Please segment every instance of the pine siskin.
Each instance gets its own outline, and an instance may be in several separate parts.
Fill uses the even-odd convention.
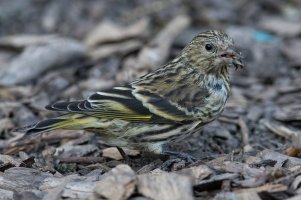
[[[184,48],[180,55],[167,64],[129,84],[121,87],[115,87],[109,90],[95,93],[85,100],[69,102],[59,102],[46,106],[47,109],[57,111],[66,112],[66,114],[55,118],[47,119],[36,124],[31,128],[26,131],[27,135],[49,131],[57,129],[83,129],[95,132],[100,134],[108,144],[121,147],[125,146],[151,152],[158,154],[171,154],[170,151],[164,150],[163,145],[170,141],[181,140],[189,134],[199,130],[203,125],[217,118],[222,111],[229,95],[229,67],[243,67],[241,54],[234,50],[233,40],[227,35],[220,31],[208,31],[199,34]]]

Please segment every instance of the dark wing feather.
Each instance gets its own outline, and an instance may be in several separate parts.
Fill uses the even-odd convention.
[[[163,116],[168,119],[177,121],[181,121],[190,120],[190,119],[186,114],[185,112],[181,110],[166,99],[161,97],[160,96],[150,92],[146,91],[136,91],[134,95],[138,97],[144,104],[146,106],[153,112],[159,115],[159,116]]]
[[[47,109],[52,110],[65,112],[82,114],[96,117],[100,118],[113,119],[120,119],[133,122],[156,123],[181,123],[187,120],[189,120],[186,116],[184,112],[178,109],[169,102],[163,98],[158,95],[145,91],[137,91],[134,96],[135,89],[130,86],[126,86],[122,87],[116,87],[112,89],[102,92],[97,92],[92,95],[86,100],[81,101],[63,102],[58,102],[51,105],[46,106]],[[136,98],[137,95],[141,97],[143,95],[144,97],[142,101]],[[165,117],[169,115],[172,116],[177,116],[176,122],[174,117]],[[160,114],[164,112],[164,115]]]

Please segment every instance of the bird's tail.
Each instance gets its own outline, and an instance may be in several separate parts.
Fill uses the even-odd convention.
[[[80,115],[73,114],[71,115],[65,115],[60,117],[47,119],[39,122],[29,127],[25,130],[25,135],[35,135],[41,133],[59,129],[68,129],[72,130],[83,129],[90,127],[92,123],[95,127],[95,122],[97,125],[97,118],[84,116]]]

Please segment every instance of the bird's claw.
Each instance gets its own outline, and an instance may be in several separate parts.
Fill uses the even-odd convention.
[[[186,166],[193,163],[197,161],[198,159],[194,157],[193,156],[186,153],[175,152],[171,151],[164,151],[162,154],[174,156],[177,158],[170,159],[166,161],[161,165],[160,169],[166,171],[170,170],[170,168],[174,165],[172,164],[178,163],[184,160],[185,162],[185,166]]]
[[[174,156],[181,159],[186,161],[187,162],[192,163],[198,160],[198,159],[193,156],[189,154],[180,152],[168,151],[163,151],[162,154]]]

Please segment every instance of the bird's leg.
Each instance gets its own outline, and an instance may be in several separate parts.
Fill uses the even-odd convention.
[[[128,154],[127,156],[123,149],[117,146],[116,147],[117,149],[127,164],[129,164],[130,158],[128,156]]]

